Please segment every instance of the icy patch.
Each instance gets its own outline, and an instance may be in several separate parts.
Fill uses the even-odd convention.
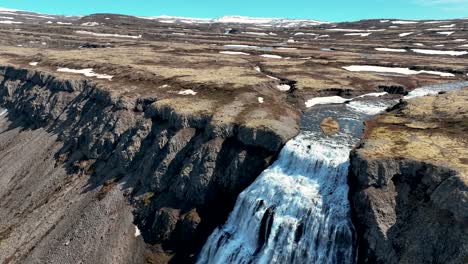
[[[135,232],[134,236],[137,237],[141,235],[141,233],[138,227],[136,225],[135,227]]]
[[[281,84],[283,85],[277,85],[277,89],[281,91],[289,91],[291,87],[290,86],[286,84]]]
[[[327,97],[317,97],[310,99],[309,100],[305,102],[306,107],[309,108],[316,105],[331,104],[341,104],[349,101],[353,99],[348,99],[338,96],[329,96]]]
[[[343,35],[350,36],[357,36],[366,37],[372,34],[373,33],[348,33]]]
[[[260,57],[270,58],[277,59],[281,59],[282,57],[278,55],[264,54],[259,56],[262,56]]]
[[[264,98],[262,97],[258,97],[258,101],[260,104],[264,103]]]
[[[2,20],[1,22],[0,20],[0,24],[22,24],[23,22],[12,21],[8,20]]]
[[[453,31],[446,31],[442,32],[437,32],[437,34],[449,36],[453,34],[454,33],[456,32]]]
[[[110,80],[114,77],[113,76],[105,74],[99,74],[94,72],[92,68],[88,68],[79,70],[78,69],[62,68],[58,68],[57,70],[58,72],[73,73],[78,74],[82,74],[87,77],[95,77],[98,79],[105,79]]]
[[[406,33],[402,33],[398,35],[401,37],[403,37],[408,36],[412,34],[414,34],[414,32],[408,32]]]
[[[408,24],[416,24],[419,22],[415,21],[410,21],[396,20],[398,21],[393,21],[390,23],[395,24],[403,24],[401,25]]]
[[[188,90],[183,90],[178,92],[179,95],[195,95],[198,93],[190,89],[186,89]]]
[[[426,74],[437,75],[443,77],[454,77],[455,75],[451,73],[442,72],[436,71],[430,71],[422,70],[418,71],[414,70],[410,70],[409,68],[391,67],[376,66],[366,65],[354,65],[350,66],[342,67],[346,70],[354,72],[362,72],[360,71],[367,72],[389,73],[393,73],[407,75]]]
[[[404,49],[400,49],[384,48],[376,48],[374,49],[378,51],[391,52],[398,52],[402,53],[403,52],[408,52]]]
[[[218,53],[222,54],[233,55],[249,55],[251,54],[243,52],[231,51],[221,51]]]
[[[6,115],[8,112],[7,108],[6,110],[5,108],[4,110],[0,112],[0,117]]]
[[[87,26],[91,27],[95,26],[99,26],[99,23],[97,22],[84,22],[86,23],[82,23],[81,26]]]
[[[437,50],[419,49],[412,49],[413,52],[417,53],[435,55],[445,55],[456,56],[460,56],[468,54],[468,52],[466,51],[460,51],[442,50]]]
[[[29,65],[32,66],[37,66],[38,64],[38,62],[30,62]]]
[[[101,37],[110,37],[125,38],[138,39],[142,38],[142,35],[134,36],[127,35],[113,34],[102,33],[98,33],[87,31],[74,31],[78,34],[80,34],[91,35]]]

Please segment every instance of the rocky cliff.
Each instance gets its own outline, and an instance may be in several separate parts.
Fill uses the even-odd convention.
[[[362,144],[352,153],[350,175],[350,198],[353,209],[354,221],[359,239],[359,263],[468,263],[468,143],[466,135],[468,131],[468,90],[413,99],[401,103],[393,110],[366,124],[366,136]]]
[[[186,261],[192,258],[206,238],[217,225],[224,222],[234,203],[238,193],[251,183],[272,161],[286,141],[297,133],[297,125],[279,132],[263,126],[254,127],[233,122],[223,122],[202,111],[183,111],[191,105],[175,107],[153,97],[131,100],[120,97],[92,82],[75,79],[62,79],[43,72],[8,67],[0,67],[0,106],[10,111],[0,119],[0,164],[3,169],[0,186],[0,263],[38,262],[103,263],[140,263],[144,260],[151,263]],[[139,232],[150,246],[144,247]]]

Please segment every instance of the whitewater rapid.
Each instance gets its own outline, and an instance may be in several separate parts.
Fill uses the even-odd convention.
[[[225,224],[214,231],[208,239],[199,256],[197,264],[248,263],[268,264],[273,263],[315,263],[319,264],[356,263],[356,238],[351,220],[347,181],[350,152],[359,141],[363,131],[363,121],[396,104],[399,100],[378,98],[374,100],[353,101],[347,104],[320,105],[314,106],[302,119],[302,133],[287,143],[281,151],[277,160],[257,178],[255,182],[240,194],[234,208]],[[325,135],[320,128],[321,121],[327,117],[332,117],[340,123],[340,133],[333,135]],[[453,90],[453,85],[432,87],[423,87],[409,94],[408,98],[444,91]]]

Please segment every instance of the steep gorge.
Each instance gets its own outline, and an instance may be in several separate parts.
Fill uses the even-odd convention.
[[[159,107],[155,98],[146,98],[130,101],[119,97],[89,81],[81,80],[63,80],[45,73],[9,67],[0,67],[0,107],[8,109],[8,114],[2,116],[2,145],[0,149],[3,172],[0,196],[4,202],[0,224],[0,263],[66,261],[110,260],[114,263],[127,263],[131,260],[140,263],[139,258],[154,259],[151,255],[134,244],[141,243],[131,223],[135,223],[146,242],[162,246],[166,252],[173,252],[175,261],[189,259],[215,227],[224,221],[232,208],[238,193],[249,185],[273,160],[288,139],[268,129],[254,129],[234,124],[215,125],[210,120],[210,116],[181,114],[167,107]],[[82,239],[87,241],[78,250],[70,239],[77,230],[82,230]],[[45,219],[40,224],[32,220],[37,218]],[[134,248],[134,254],[124,253],[130,248]],[[94,226],[89,230],[83,230],[84,226]]]

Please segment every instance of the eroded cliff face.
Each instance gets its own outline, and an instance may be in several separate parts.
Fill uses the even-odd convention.
[[[62,80],[44,73],[0,66],[0,106],[10,110],[1,120],[0,143],[1,163],[3,170],[1,177],[0,263],[31,262],[52,262],[62,260],[82,262],[97,260],[101,263],[119,263],[168,261],[169,256],[153,255],[154,251],[143,250],[141,238],[134,236],[135,231],[132,221],[137,225],[145,241],[152,245],[161,245],[164,250],[174,256],[173,261],[186,261],[192,258],[214,227],[224,222],[239,192],[249,185],[272,161],[284,143],[298,131],[293,127],[286,133],[279,134],[267,128],[253,128],[232,123],[212,122],[210,115],[196,115],[179,113],[172,108],[159,104],[157,98],[140,98],[136,101],[126,100],[85,80]],[[78,247],[78,237],[87,242]]]
[[[354,220],[359,240],[359,263],[466,263],[468,259],[468,145],[466,134],[468,130],[468,90],[413,99],[401,104],[392,111],[367,124],[366,137],[361,145],[351,154],[350,195]]]

